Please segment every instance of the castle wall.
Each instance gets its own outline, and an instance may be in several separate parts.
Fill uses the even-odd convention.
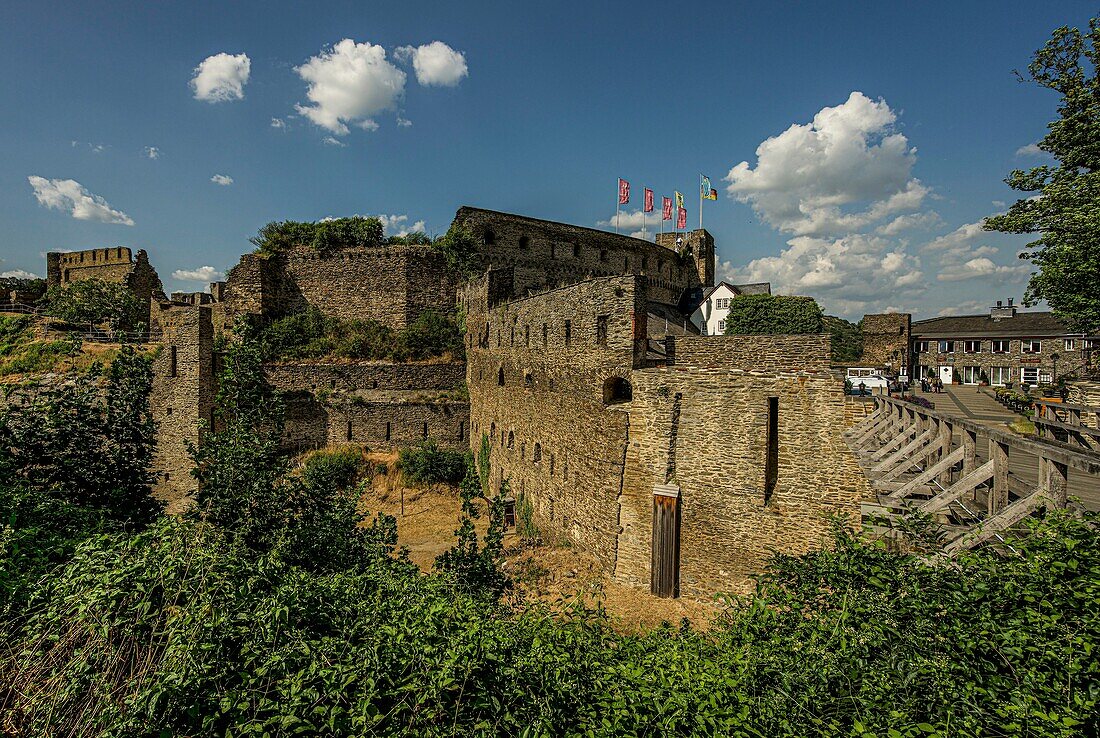
[[[911,316],[905,312],[891,314],[868,314],[863,317],[861,326],[864,340],[861,365],[875,367],[889,366],[895,370],[902,366],[908,366],[907,360],[911,337]]]
[[[471,403],[471,444],[476,449],[483,433],[491,444],[491,479],[494,485],[507,478],[514,494],[532,502],[534,521],[548,537],[569,539],[597,555],[609,570],[614,566],[617,531],[617,512],[629,417],[603,405],[603,385],[608,376],[627,376],[636,359],[637,335],[644,337],[644,305],[638,277],[616,277],[594,280],[487,309],[485,300],[468,297],[468,381]],[[607,316],[606,332],[596,332],[600,315]],[[566,343],[566,320],[569,324],[569,339]],[[640,327],[633,316],[642,316]]]
[[[157,426],[157,445],[152,466],[155,473],[154,493],[158,498],[169,501],[169,511],[180,510],[193,496],[198,484],[190,472],[193,466],[187,447],[188,442],[198,445],[202,432],[201,421],[211,422],[216,392],[214,338],[211,310],[208,306],[184,306],[154,303],[154,316],[160,331],[161,344],[152,365],[153,378],[150,396],[150,407]]]
[[[513,296],[523,296],[535,291],[576,283],[590,278],[629,274],[642,275],[649,290],[649,299],[677,305],[685,289],[706,287],[712,283],[714,270],[713,239],[704,231],[692,232],[696,241],[711,245],[705,253],[693,253],[683,257],[673,248],[620,234],[463,206],[456,215],[455,222],[466,226],[480,243],[486,261],[495,269],[513,266],[515,278]],[[712,281],[703,282],[708,273]]]
[[[633,399],[629,404],[630,434],[623,487],[616,578],[641,587],[649,586],[652,538],[653,487],[673,483],[680,488],[681,529],[680,588],[684,596],[705,597],[735,588],[744,576],[761,571],[773,551],[796,554],[829,544],[829,516],[839,514],[858,522],[860,500],[871,491],[844,439],[845,413],[842,382],[830,372],[828,335],[762,336],[672,337],[674,363],[632,372]],[[768,409],[770,397],[778,398],[778,464],[773,491],[765,493]]]
[[[65,286],[77,281],[89,279],[102,279],[109,282],[122,283],[129,274],[133,265],[131,248],[121,247],[101,248],[61,253],[51,252],[47,257],[47,281],[50,286]]]
[[[442,257],[428,246],[380,246],[342,249],[323,254],[309,247],[299,247],[271,257],[247,253],[228,275],[225,289],[227,318],[250,312],[274,318],[301,311],[311,306],[330,316],[344,320],[371,319],[395,329],[404,328],[428,308],[443,313],[453,311],[456,283]]]
[[[464,449],[468,445],[469,425],[469,402],[448,400],[406,400],[346,395],[325,396],[323,400],[308,392],[300,392],[286,397],[286,424],[284,446],[295,451],[350,443],[363,444],[374,450],[385,450],[416,445],[431,438],[443,448]]]
[[[362,390],[448,390],[463,386],[466,378],[466,365],[461,362],[433,363],[428,364],[383,362],[333,363],[300,361],[292,363],[265,365],[265,372],[269,382],[277,389],[285,391],[304,390],[321,390],[343,392]]]
[[[856,519],[860,499],[871,491],[841,435],[846,425],[842,381],[830,371],[828,336],[672,337],[664,366],[648,366],[643,362],[645,326],[633,316],[644,314],[648,289],[643,278],[620,277],[594,280],[488,308],[488,278],[467,290],[472,447],[486,434],[490,436],[492,483],[508,480],[514,494],[532,504],[534,522],[546,537],[567,539],[593,553],[616,578],[639,587],[649,587],[655,486],[671,484],[681,489],[680,592],[703,598],[742,586],[746,575],[760,571],[773,550],[796,554],[828,542],[828,517],[835,512]],[[769,401],[778,397],[776,482],[766,495],[765,468]],[[619,379],[630,383],[630,396],[606,393]],[[564,321],[570,321],[570,342],[564,342]],[[607,316],[606,330],[596,330],[601,315]],[[548,325],[546,346],[542,342],[542,324]]]

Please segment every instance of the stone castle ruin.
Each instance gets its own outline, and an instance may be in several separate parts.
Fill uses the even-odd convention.
[[[842,438],[844,415],[841,379],[830,372],[828,336],[700,336],[688,317],[714,282],[715,241],[706,230],[660,234],[656,243],[613,233],[464,206],[453,223],[473,237],[477,267],[475,276],[455,274],[441,251],[428,245],[376,245],[318,251],[302,245],[274,254],[248,253],[209,294],[153,295],[152,322],[162,345],[155,361],[152,403],[159,430],[157,494],[183,500],[195,490],[187,444],[199,442],[204,424],[212,422],[219,367],[215,338],[238,320],[269,321],[310,308],[343,320],[370,319],[397,330],[428,310],[465,316],[466,361],[423,362],[288,360],[267,366],[268,379],[287,396],[287,450],[348,443],[391,449],[431,439],[448,448],[475,448],[489,438],[492,482],[508,481],[516,510],[548,538],[566,541],[592,552],[615,578],[661,595],[705,597],[735,587],[745,574],[759,570],[771,552],[799,553],[823,543],[832,513],[856,519],[868,484]],[[82,278],[71,253],[54,260],[60,279]],[[117,256],[95,265],[137,271]]]
[[[141,302],[166,299],[161,281],[156,271],[151,265],[145,250],[139,250],[135,256],[129,247],[120,247],[90,249],[71,252],[50,252],[46,254],[47,266],[47,287],[67,287],[78,281],[94,279],[125,285]]]

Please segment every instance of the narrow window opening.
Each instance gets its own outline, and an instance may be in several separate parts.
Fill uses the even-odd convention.
[[[768,397],[767,439],[765,471],[764,505],[770,504],[778,480],[778,419],[779,397]]]
[[[510,450],[514,450],[515,440],[515,436],[514,431],[509,431],[508,436],[507,448]]]
[[[510,330],[510,345],[513,346],[515,345],[515,325],[513,325]]]
[[[599,315],[596,320],[596,344],[602,346],[607,346],[609,315]]]
[[[542,448],[540,443],[535,443],[534,446],[532,460],[535,463],[540,463],[542,458]]]
[[[574,258],[580,258],[581,252],[581,248],[579,244],[573,244],[573,254]]]
[[[385,425],[385,440],[390,442],[391,438],[391,423],[387,422]]]
[[[353,435],[352,422],[348,421],[346,424],[346,441],[353,441]]]
[[[502,367],[498,369],[497,382],[498,386],[505,387],[505,375]]]
[[[169,377],[177,377],[177,347],[173,345],[169,349]]]
[[[569,346],[571,342],[571,320],[565,320],[564,329],[564,342],[566,346]]]
[[[519,239],[519,249],[527,249],[529,245],[529,238],[526,236],[521,236]]]
[[[464,423],[460,421],[458,428],[458,439],[460,442],[465,440],[465,428]]]
[[[485,244],[490,246],[495,244],[495,234],[493,230],[487,228],[483,233],[483,239]]]
[[[428,424],[425,420],[422,427],[422,437],[426,440],[429,436],[429,429]]]
[[[533,375],[529,372],[525,372],[524,377],[524,387],[529,389],[533,388]]]
[[[525,347],[530,347],[530,326],[525,324],[524,331],[524,335]]]
[[[542,344],[544,348],[548,346],[548,324],[543,323],[542,328]]]
[[[551,477],[554,475],[555,465],[555,458],[554,454],[549,454],[549,465],[548,470]]]

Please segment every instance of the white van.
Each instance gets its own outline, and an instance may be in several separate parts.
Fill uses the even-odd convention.
[[[879,373],[878,369],[863,367],[852,367],[847,369],[846,379],[851,383],[853,392],[858,393],[861,383],[868,393],[875,389],[879,393],[885,393],[891,381]]]

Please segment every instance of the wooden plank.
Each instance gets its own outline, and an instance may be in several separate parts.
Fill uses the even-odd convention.
[[[910,457],[901,463],[897,464],[891,468],[884,474],[873,481],[877,483],[889,482],[895,480],[907,471],[915,466],[919,468],[918,459],[914,457]],[[942,443],[942,439],[938,439],[929,443],[929,446],[922,450],[922,457],[927,458],[930,450],[940,451],[939,444]],[[935,428],[927,430],[926,433],[935,434]]]
[[[953,556],[962,551],[973,547],[986,541],[1019,522],[1032,513],[1036,509],[1051,502],[1045,494],[1037,492],[1018,500],[1002,509],[999,513],[985,520],[980,524],[950,541],[944,548],[944,555]]]
[[[899,503],[909,494],[914,492],[940,474],[943,470],[952,466],[963,459],[964,450],[960,448],[943,458],[936,464],[928,468],[916,477],[909,481],[898,490],[887,496],[888,500],[893,503]]]
[[[879,461],[887,455],[904,444],[918,432],[918,427],[914,426],[903,430],[891,441],[877,450],[867,455],[866,459],[868,463]]]
[[[934,428],[927,430],[905,446],[890,455],[869,470],[872,472],[880,471],[885,472],[891,469],[894,465],[903,460],[910,455],[916,450],[924,446],[934,436],[938,434]]]
[[[931,499],[919,505],[917,509],[925,513],[932,513],[937,512],[962,495],[994,476],[996,463],[990,460],[962,478],[957,482]]]
[[[993,516],[1008,504],[1009,494],[1009,485],[1008,481],[1009,469],[1009,445],[991,438],[989,444],[990,461],[986,464],[993,464],[992,487],[987,498],[987,512],[989,516]]]
[[[1094,429],[1085,425],[1075,425],[1056,420],[1052,420],[1040,418],[1036,418],[1032,421],[1038,426],[1047,426],[1060,429],[1072,433],[1087,435],[1100,440],[1100,429]]]

